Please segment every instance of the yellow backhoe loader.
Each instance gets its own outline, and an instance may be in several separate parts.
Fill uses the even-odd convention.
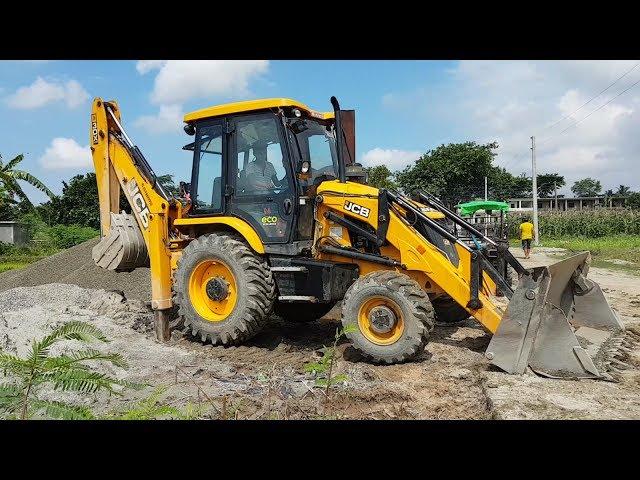
[[[194,336],[214,344],[231,345],[246,341],[263,327],[273,312],[290,321],[309,321],[323,316],[338,302],[342,302],[342,324],[357,326],[347,335],[353,346],[372,362],[392,364],[409,360],[424,349],[436,321],[453,322],[472,316],[494,335],[485,354],[491,363],[510,373],[523,373],[528,366],[537,373],[554,377],[611,379],[617,368],[624,368],[624,350],[628,343],[621,321],[607,303],[599,286],[587,278],[589,253],[578,254],[548,267],[526,269],[504,248],[500,248],[427,192],[412,192],[411,196],[368,186],[363,168],[355,162],[355,111],[341,109],[333,96],[331,112],[318,112],[297,101],[284,98],[255,100],[210,107],[184,115],[185,132],[195,140],[182,148],[193,151],[191,182],[182,184],[179,196],[167,194],[144,156],[124,130],[118,103],[94,98],[91,116],[90,141],[99,192],[102,241],[93,249],[93,258],[100,267],[120,271],[150,265],[156,334],[161,341],[169,337],[169,311],[175,304],[186,329]],[[516,270],[520,279],[515,289],[494,269],[483,245],[488,245]],[[446,225],[452,222],[478,240],[475,248],[459,240]],[[133,213],[118,212],[121,188]],[[495,297],[497,288],[510,300],[505,310]]]

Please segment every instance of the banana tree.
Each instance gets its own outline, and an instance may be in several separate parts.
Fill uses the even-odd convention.
[[[29,205],[32,205],[30,201],[19,184],[18,180],[24,181],[46,194],[50,198],[54,198],[55,194],[51,191],[37,178],[28,172],[14,168],[25,158],[20,154],[5,164],[0,154],[0,184],[9,195],[17,195],[23,201]]]

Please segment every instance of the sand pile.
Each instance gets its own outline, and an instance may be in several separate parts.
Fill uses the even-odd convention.
[[[8,271],[0,274],[0,292],[16,287],[26,287],[53,283],[72,284],[87,288],[122,291],[127,299],[134,299],[151,302],[151,285],[149,268],[139,268],[131,272],[116,272],[106,270],[96,266],[91,256],[92,247],[98,243],[99,239],[95,238],[32,264],[22,269]]]

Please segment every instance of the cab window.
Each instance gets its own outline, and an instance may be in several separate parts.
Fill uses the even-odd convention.
[[[196,211],[220,211],[222,207],[222,124],[201,126],[197,131],[196,141],[194,147],[194,172],[196,188],[194,202]]]
[[[275,117],[271,116],[267,118],[255,118],[237,121],[237,161],[236,196],[268,195],[275,194],[288,189],[289,181],[285,160],[284,150],[278,134],[278,125]]]

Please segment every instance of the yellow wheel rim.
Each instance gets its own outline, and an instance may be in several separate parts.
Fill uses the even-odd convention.
[[[359,328],[363,335],[370,341],[378,345],[389,345],[395,343],[402,335],[404,331],[404,321],[400,307],[396,303],[389,299],[384,297],[371,297],[362,304],[358,313],[358,322]],[[396,321],[391,329],[387,332],[382,332],[375,330],[371,322],[371,311],[377,307],[385,307],[389,309],[394,313]]]
[[[189,283],[189,295],[191,303],[198,314],[205,319],[212,322],[219,322],[225,320],[233,311],[237,301],[237,286],[235,278],[229,267],[223,262],[216,260],[205,260],[197,265],[190,276]],[[219,285],[227,285],[220,299],[212,299],[210,295],[207,291],[207,286],[211,281],[215,282]]]

